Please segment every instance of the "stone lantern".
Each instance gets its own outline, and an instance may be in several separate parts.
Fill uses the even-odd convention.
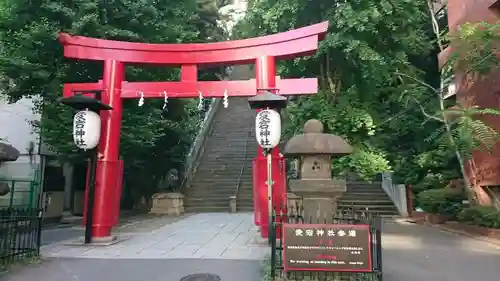
[[[298,179],[293,179],[289,181],[289,187],[291,192],[302,198],[302,202],[304,209],[304,214],[306,218],[312,217],[331,218],[331,214],[337,209],[336,204],[338,199],[346,190],[346,181],[339,179],[333,179],[331,172],[332,160],[352,153],[352,148],[345,140],[338,136],[330,134],[323,133],[324,129],[323,124],[318,120],[313,119],[306,122],[303,134],[292,137],[287,143],[284,152],[285,156],[289,156],[299,158],[299,165],[300,175]]]

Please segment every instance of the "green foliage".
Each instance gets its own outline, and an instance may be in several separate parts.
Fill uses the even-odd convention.
[[[479,22],[477,23],[466,23],[460,26],[459,30],[450,36],[450,43],[453,47],[453,54],[448,64],[453,66],[455,70],[465,74],[471,73],[486,74],[498,69],[500,65],[497,55],[500,50],[500,23],[491,24],[486,22]]]
[[[328,20],[331,25],[325,40],[321,42],[318,53],[313,57],[302,58],[280,64],[280,74],[298,77],[320,77],[320,92],[314,96],[297,98],[287,106],[284,128],[287,137],[299,132],[306,121],[312,118],[321,120],[325,125],[326,131],[344,137],[355,149],[355,153],[334,162],[334,173],[343,173],[354,170],[364,178],[371,178],[380,172],[393,170],[396,176],[405,180],[411,177],[417,182],[426,172],[413,173],[416,158],[428,148],[420,142],[428,132],[437,129],[436,124],[422,124],[425,120],[418,107],[409,107],[407,101],[401,98],[404,91],[418,91],[424,101],[423,106],[435,110],[437,105],[429,101],[433,94],[423,87],[401,82],[394,74],[395,70],[404,71],[436,85],[437,66],[432,57],[433,49],[429,18],[426,13],[426,6],[424,1],[388,1],[384,0],[326,1],[287,0],[283,1],[253,1],[250,5],[248,14],[238,29],[240,37],[248,37],[282,31]]]
[[[458,215],[459,221],[473,224],[484,227],[492,228],[496,228],[500,229],[500,212],[493,207],[487,206],[473,206],[462,210]]]
[[[365,178],[384,171],[392,170],[397,181],[416,185],[429,175],[438,177],[441,187],[449,180],[463,176],[456,152],[456,145],[462,155],[469,156],[472,150],[482,147],[488,148],[497,140],[497,134],[477,115],[497,114],[494,110],[484,109],[463,110],[452,125],[454,145],[447,137],[442,121],[441,95],[449,84],[442,85],[437,59],[439,51],[426,1],[382,0],[329,1],[325,0],[310,1],[302,0],[261,1],[256,0],[249,2],[249,12],[237,28],[242,38],[278,32],[328,20],[330,25],[326,37],[315,56],[281,63],[278,68],[281,75],[296,77],[320,77],[320,91],[316,96],[295,98],[286,109],[284,129],[287,137],[300,132],[304,123],[311,118],[320,119],[325,125],[326,131],[344,137],[355,149],[356,153],[334,162],[334,173],[339,174],[354,170]],[[448,64],[491,71],[498,61],[494,55],[499,47],[497,26],[482,23],[474,25],[465,24],[459,32],[447,36],[455,51]],[[449,68],[449,75],[455,68]],[[444,77],[448,84],[451,79]]]
[[[444,110],[444,116],[446,116],[448,124],[451,130],[455,145],[460,154],[469,159],[472,157],[472,151],[477,150],[484,150],[491,151],[493,147],[500,139],[500,134],[494,129],[483,121],[484,118],[490,116],[500,116],[500,110],[492,108],[480,108],[476,106],[468,108],[464,108],[457,104],[454,108]],[[450,147],[450,140],[445,134],[444,124],[439,130],[437,130],[426,138],[426,142],[432,142],[435,138],[439,138],[439,143],[441,150]]]
[[[462,202],[465,198],[461,190],[457,189],[447,188],[436,189],[426,190],[419,193],[417,198],[418,206],[426,212],[434,214],[440,214],[448,216],[455,218],[462,208]]]
[[[121,0],[117,1],[102,1],[80,0],[73,1],[43,0],[39,1],[19,0],[4,0],[0,4],[0,81],[5,95],[13,102],[23,97],[37,97],[37,112],[43,112],[41,121],[32,125],[40,132],[43,140],[60,156],[62,161],[81,161],[83,155],[74,147],[71,134],[72,110],[61,105],[57,100],[61,95],[62,83],[96,81],[102,77],[102,62],[68,61],[63,58],[62,48],[57,39],[59,32],[65,32],[70,34],[126,41],[158,43],[203,42],[225,38],[225,34],[217,25],[218,16],[217,11],[224,1],[199,1],[195,0],[177,1],[152,0],[138,1]],[[135,100],[125,100],[124,105],[121,141],[121,154],[125,164],[125,185],[136,190],[140,196],[150,196],[155,190],[159,179],[171,168],[182,169],[183,161],[200,123],[200,115],[195,109],[195,101],[169,100],[167,112],[162,110],[163,100],[146,100],[144,106],[138,107]],[[125,78],[129,81],[166,81],[179,79],[179,69],[127,66]],[[222,67],[200,73],[200,79],[215,79]]]

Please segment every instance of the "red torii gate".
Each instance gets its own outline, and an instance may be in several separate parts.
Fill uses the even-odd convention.
[[[311,55],[315,53],[319,42],[325,36],[328,26],[328,21],[313,25],[277,34],[243,40],[198,44],[153,44],[116,41],[68,35],[61,32],[59,39],[64,48],[64,56],[69,58],[104,61],[103,79],[95,83],[68,83],[64,85],[63,92],[64,97],[70,97],[76,92],[90,92],[101,91],[101,101],[113,107],[112,111],[101,111],[102,127],[98,153],[92,233],[92,237],[103,238],[111,236],[111,228],[118,222],[122,172],[119,157],[120,131],[122,115],[122,98],[164,98],[164,92],[168,93],[168,98],[198,98],[201,91],[204,98],[223,98],[226,91],[228,97],[249,97],[265,91],[269,91],[283,95],[317,94],[318,83],[316,78],[291,79],[282,79],[275,73],[275,59],[289,59],[299,56]],[[125,63],[142,64],[157,64],[169,66],[181,66],[181,80],[173,82],[126,82],[125,77]],[[257,207],[254,211],[256,223],[260,225],[263,237],[268,237],[268,222],[266,175],[266,161],[260,146],[254,162],[254,197]],[[226,65],[251,64],[255,63],[255,79],[243,81],[197,81],[198,66],[219,64]],[[277,192],[273,196],[274,202],[280,203],[286,198],[285,177],[273,172],[274,187]],[[274,169],[279,169],[279,162],[283,160],[277,147],[272,152]]]

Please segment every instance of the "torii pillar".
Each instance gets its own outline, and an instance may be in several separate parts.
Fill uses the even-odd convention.
[[[119,160],[119,150],[122,113],[122,99],[143,97],[148,98],[163,98],[166,91],[169,98],[197,98],[202,91],[204,98],[223,98],[226,91],[229,97],[250,97],[267,90],[283,95],[306,95],[318,93],[318,82],[316,78],[282,79],[276,75],[276,60],[312,55],[317,51],[319,41],[323,39],[328,27],[328,21],[313,25],[273,35],[241,40],[199,44],[157,44],[126,42],[75,36],[61,33],[59,39],[64,48],[64,56],[72,59],[104,61],[102,80],[92,83],[69,83],[64,85],[63,94],[66,98],[77,92],[90,92],[101,91],[102,102],[111,106],[113,110],[100,112],[102,123],[101,139],[98,148],[98,160],[96,178],[92,233],[93,238],[105,238],[111,236],[111,229],[118,221],[122,173],[122,164]],[[127,64],[156,64],[181,67],[180,81],[166,82],[127,82],[125,76],[125,66]],[[198,81],[198,66],[215,65],[232,65],[255,64],[256,79],[237,81]],[[262,152],[259,147],[254,163],[254,200],[257,204],[254,210],[256,221],[260,226],[262,235],[266,237],[269,223],[267,213],[267,204],[258,203],[267,198],[266,181],[267,173],[265,165],[259,165]],[[285,176],[275,177],[274,205],[281,205],[286,199]],[[272,151],[274,169],[284,169],[284,163],[280,164],[279,150],[277,148]]]

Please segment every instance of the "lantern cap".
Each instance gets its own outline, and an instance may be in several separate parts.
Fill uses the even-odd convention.
[[[108,105],[103,103],[97,99],[92,97],[87,96],[79,93],[76,94],[70,97],[61,98],[60,101],[61,103],[69,106],[77,110],[81,110],[88,109],[97,112],[101,110],[110,110],[113,108],[112,107]]]
[[[260,94],[258,94],[248,99],[249,106],[253,109],[263,109],[267,108],[276,109],[281,109],[286,107],[287,102],[287,98],[283,96],[275,94],[269,91]]]
[[[11,145],[6,143],[0,142],[0,162],[7,161],[16,161],[20,155],[20,152],[15,147]]]
[[[302,134],[293,136],[287,143],[284,150],[285,156],[294,156],[317,155],[328,155],[332,157],[340,157],[351,154],[353,152],[353,148],[341,137],[333,134],[324,133],[324,127],[321,121],[313,119],[309,119],[304,126],[304,133]]]

